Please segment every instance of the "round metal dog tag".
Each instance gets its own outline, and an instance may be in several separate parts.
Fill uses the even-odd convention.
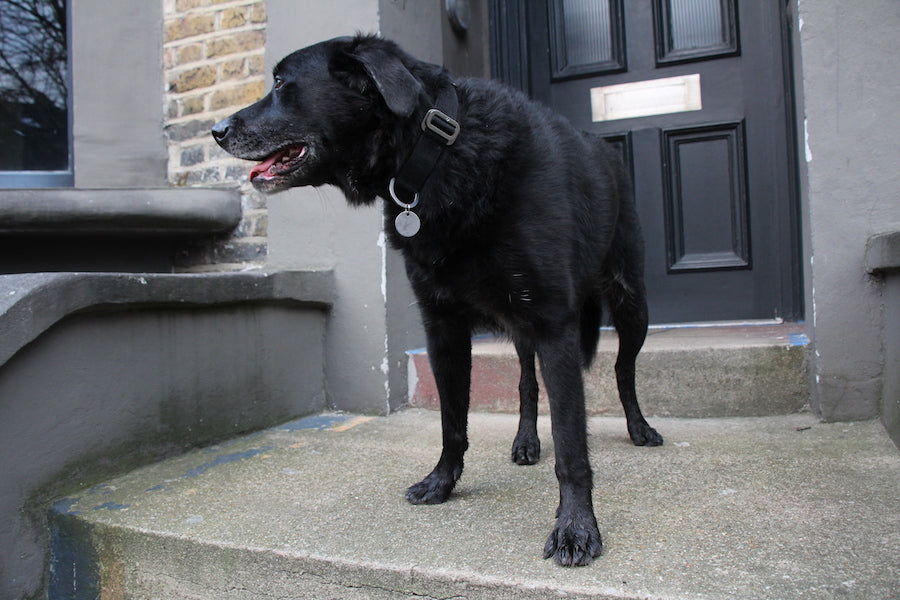
[[[408,209],[398,215],[395,220],[395,227],[398,233],[405,237],[413,237],[418,233],[421,223],[419,217]]]

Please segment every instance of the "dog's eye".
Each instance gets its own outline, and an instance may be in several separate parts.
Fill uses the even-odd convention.
[[[275,77],[274,80],[274,89],[278,89],[282,88],[285,82],[284,79],[283,79],[279,77]]]

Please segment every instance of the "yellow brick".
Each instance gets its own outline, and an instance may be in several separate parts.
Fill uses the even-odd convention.
[[[214,31],[215,19],[214,15],[197,14],[199,15],[190,15],[170,22],[165,25],[165,37],[166,41],[173,41]]]
[[[202,0],[176,0],[175,5],[175,10],[179,12],[183,12],[200,6],[202,4]]]
[[[206,42],[207,57],[210,58],[240,52],[245,52],[264,47],[265,37],[263,31],[259,30],[237,33],[223,37],[211,39]]]
[[[246,62],[246,59],[236,59],[227,61],[222,64],[222,69],[221,80],[228,80],[240,78],[244,75]]]
[[[177,48],[175,51],[175,64],[179,65],[200,60],[203,58],[203,46],[199,43],[193,43]]]
[[[217,79],[216,67],[210,65],[199,67],[185,71],[169,79],[169,88],[172,93],[180,93],[203,87],[207,87],[215,84]]]
[[[263,96],[265,89],[263,80],[250,82],[227,89],[214,92],[210,100],[209,110],[217,110],[232,106],[243,106],[254,102]]]
[[[264,2],[259,2],[251,6],[250,19],[252,23],[262,23],[266,21],[266,8]]]
[[[266,70],[265,64],[264,55],[261,54],[257,55],[248,57],[248,65],[249,75],[261,75],[265,74]]]
[[[219,23],[219,30],[229,29],[243,26],[247,21],[246,15],[247,11],[246,7],[239,7],[226,9],[220,12]]]
[[[203,112],[204,108],[204,95],[199,95],[197,96],[192,96],[180,99],[177,102],[179,106],[179,116],[185,116],[197,114]]]

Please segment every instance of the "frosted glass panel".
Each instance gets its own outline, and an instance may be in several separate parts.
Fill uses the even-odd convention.
[[[612,47],[610,25],[610,11],[609,3],[605,1],[589,0],[563,0],[562,4],[566,41],[566,61],[569,66],[583,65],[608,61],[612,56]]]
[[[551,49],[553,61],[554,77],[559,78],[616,70],[624,67],[623,50],[621,46],[621,0],[552,0],[549,5],[551,29]]]
[[[677,50],[703,48],[720,45],[726,41],[724,31],[722,13],[722,7],[719,0],[670,0],[670,24],[672,49]]]
[[[739,54],[737,24],[734,0],[656,0],[654,5],[657,42],[657,59],[659,63],[678,62]]]

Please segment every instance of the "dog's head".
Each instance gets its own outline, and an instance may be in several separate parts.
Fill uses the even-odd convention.
[[[227,152],[240,158],[258,161],[248,174],[253,186],[260,191],[273,192],[296,186],[332,184],[340,186],[350,202],[369,202],[383,183],[372,180],[390,176],[380,172],[396,169],[396,154],[405,123],[419,110],[425,90],[422,77],[433,77],[435,66],[415,60],[392,42],[373,36],[358,36],[332,39],[297,51],[282,59],[275,68],[273,88],[264,98],[216,124],[212,129],[213,138]]]

